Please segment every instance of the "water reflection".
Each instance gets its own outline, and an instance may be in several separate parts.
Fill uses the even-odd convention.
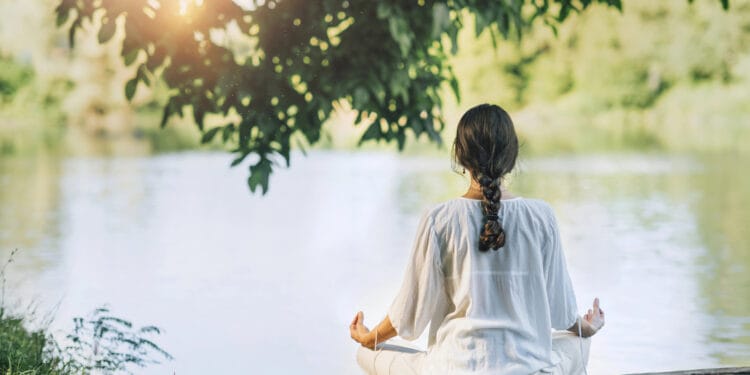
[[[592,373],[633,372],[647,369],[654,370],[706,367],[714,363],[702,340],[708,332],[706,315],[701,313],[696,275],[699,271],[698,259],[704,251],[695,232],[695,219],[690,209],[690,198],[683,188],[701,169],[700,164],[689,159],[640,156],[615,156],[530,161],[517,180],[518,189],[526,195],[545,197],[556,209],[580,306],[585,306],[597,294],[608,306],[610,323],[605,334],[595,340],[591,361]]]
[[[60,161],[48,158],[38,158],[34,159],[0,159],[0,258],[4,264],[13,250],[17,248],[23,250],[23,256],[17,256],[12,267],[8,268],[8,289],[29,286],[37,281],[40,274],[44,274],[59,259],[61,249],[57,241],[61,227],[61,198],[59,189],[61,174]],[[20,283],[15,281],[25,281]]]
[[[293,169],[276,173],[267,197],[250,196],[244,183],[245,169],[227,169],[227,155],[187,153],[145,158],[69,159],[59,163],[0,160],[0,253],[22,247],[17,268],[10,274],[26,286],[12,290],[21,297],[38,296],[50,304],[62,299],[56,327],[67,327],[68,318],[108,301],[116,313],[139,322],[159,324],[168,331],[163,344],[177,357],[175,362],[150,369],[147,373],[356,373],[354,349],[345,330],[353,312],[363,308],[370,324],[383,316],[400,282],[419,214],[429,205],[462,194],[466,179],[450,170],[450,161],[372,153],[316,152],[305,158],[295,157]],[[543,198],[555,206],[581,308],[597,294],[608,307],[608,329],[595,339],[590,366],[591,374],[749,364],[750,338],[750,256],[747,251],[750,198],[750,179],[739,172],[742,159],[609,155],[523,160],[512,178],[512,189],[522,196]]]
[[[712,353],[725,365],[750,358],[750,286],[750,232],[750,177],[745,171],[747,163],[735,156],[715,156],[707,159],[713,168],[707,168],[706,173],[693,180],[691,186],[701,192],[701,199],[695,203],[694,210],[698,223],[698,231],[702,242],[708,251],[700,260],[706,270],[701,275],[701,291],[706,303],[706,311],[716,317],[711,323],[712,331],[706,341],[710,343],[716,343]]]

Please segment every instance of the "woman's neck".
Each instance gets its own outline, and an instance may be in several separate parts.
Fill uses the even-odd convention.
[[[472,179],[469,187],[465,194],[461,196],[469,199],[481,200],[485,199],[482,193],[481,186],[478,182]],[[508,191],[501,185],[500,187],[502,194],[501,200],[510,199],[515,198],[515,195]]]

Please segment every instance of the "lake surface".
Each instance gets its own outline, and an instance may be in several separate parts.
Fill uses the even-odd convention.
[[[15,247],[20,250],[7,273],[6,299],[18,305],[34,301],[40,310],[56,308],[53,330],[71,329],[71,317],[84,315],[106,302],[116,314],[139,325],[154,324],[166,330],[157,340],[176,360],[136,372],[150,374],[262,373],[355,374],[355,344],[349,339],[348,324],[356,311],[362,309],[370,326],[383,317],[401,281],[419,215],[431,205],[462,194],[467,182],[451,170],[448,157],[441,159],[400,156],[388,153],[319,152],[295,156],[290,170],[276,172],[266,197],[251,195],[246,187],[246,168],[228,169],[229,154],[185,153],[138,158],[93,158],[0,160],[0,258],[5,259]],[[602,374],[750,364],[750,178],[746,159],[730,156],[703,157],[652,155],[604,155],[522,159],[510,185],[519,196],[543,198],[555,207],[581,312],[598,295],[607,314],[607,327],[593,339],[589,373]]]

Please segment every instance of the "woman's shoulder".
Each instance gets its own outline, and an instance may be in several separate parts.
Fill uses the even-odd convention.
[[[450,222],[466,215],[475,209],[475,207],[480,207],[481,201],[460,197],[433,204],[428,206],[422,210],[422,221],[421,219],[422,225],[443,226]]]
[[[536,198],[520,198],[525,206],[538,210],[542,212],[549,213],[553,211],[552,206],[546,201],[542,199]]]
[[[523,198],[515,200],[508,200],[511,201],[517,201],[516,210],[515,209],[517,215],[525,216],[535,221],[545,222],[550,223],[555,221],[555,216],[553,207],[545,200],[537,198]]]
[[[432,223],[449,221],[450,219],[459,218],[471,212],[481,212],[481,200],[460,197],[456,197],[427,207],[423,212],[423,221]],[[548,202],[542,199],[522,197],[515,197],[507,200],[502,200],[502,204],[509,208],[517,214],[525,214],[545,220],[548,219],[554,219],[554,210]]]
[[[518,205],[545,211],[552,211],[552,206],[546,201],[542,199],[517,196],[510,198],[501,200],[501,204]],[[462,197],[458,197],[434,205],[428,209],[432,212],[439,212],[456,208],[461,208],[481,205],[481,200]]]
[[[438,217],[442,215],[449,215],[454,213],[457,211],[462,211],[471,210],[473,207],[482,205],[480,200],[479,200],[462,197],[458,197],[435,204],[434,204],[425,210],[425,214],[431,217]]]

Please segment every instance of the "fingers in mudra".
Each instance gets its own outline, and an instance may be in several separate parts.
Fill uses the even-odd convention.
[[[604,326],[604,313],[600,306],[600,302],[598,298],[595,298],[593,304],[593,308],[588,310],[587,314],[584,316],[585,320],[589,322],[597,330]]]

